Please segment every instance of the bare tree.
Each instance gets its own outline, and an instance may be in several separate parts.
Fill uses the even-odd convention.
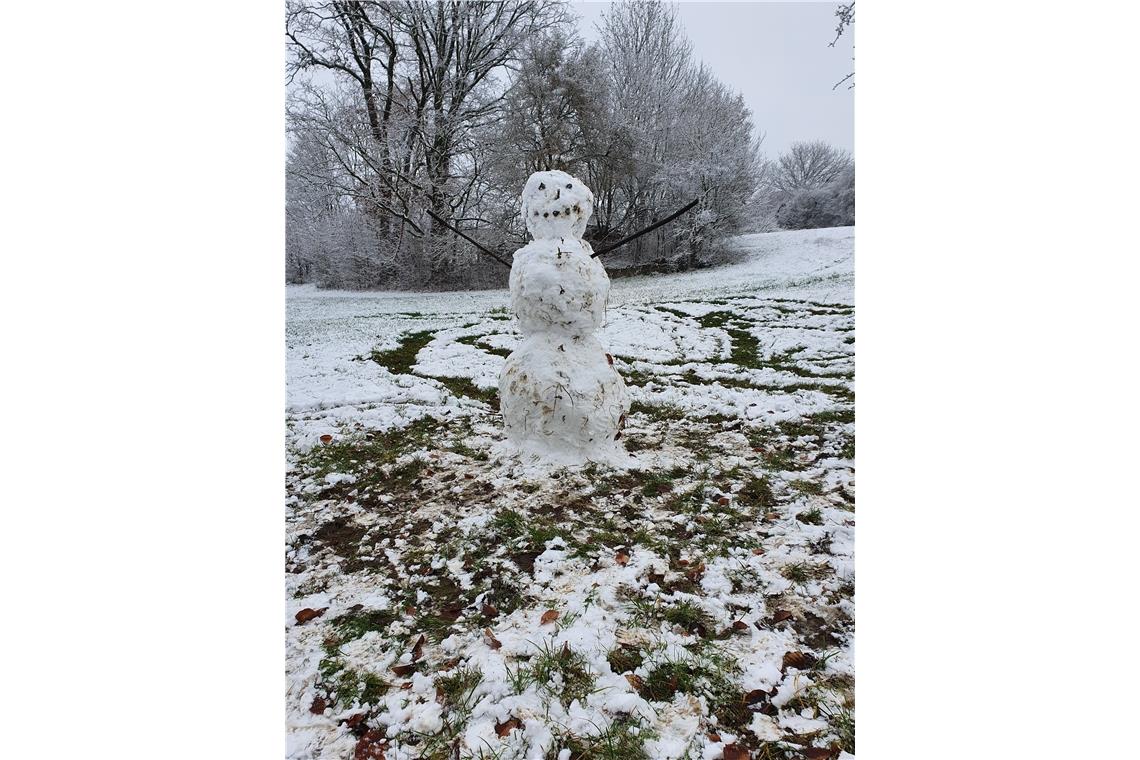
[[[820,187],[833,181],[846,169],[853,164],[850,154],[823,141],[801,141],[793,143],[789,149],[779,156],[769,175],[769,181],[775,190],[785,192]]]
[[[604,55],[610,67],[610,86],[613,93],[610,136],[606,159],[618,171],[610,171],[608,166],[589,177],[598,196],[596,211],[598,225],[605,230],[631,229],[651,221],[658,209],[677,202],[682,194],[662,178],[662,170],[671,155],[676,135],[676,126],[684,111],[683,96],[691,72],[692,46],[685,36],[674,6],[663,3],[636,0],[612,5],[603,16],[600,28]],[[654,246],[654,238],[642,238],[635,244],[631,252],[635,259],[641,258],[647,247]]]
[[[288,0],[285,29],[289,53],[288,275],[292,281],[315,281],[340,287],[444,287],[501,284],[502,272],[428,212],[493,247],[521,244],[526,235],[517,218],[517,190],[531,171],[558,167],[582,176],[597,194],[589,237],[613,241],[670,213],[696,197],[702,199],[698,211],[638,239],[628,250],[634,259],[669,260],[670,267],[699,265],[715,242],[739,227],[758,178],[757,142],[744,100],[695,62],[673,5],[640,1],[615,3],[603,16],[599,42],[586,48],[571,30],[566,5],[556,0],[510,0],[506,2],[402,0],[398,2]]]
[[[510,70],[516,66],[525,40],[569,20],[564,6],[554,0],[514,0],[510,2],[430,2],[426,0],[335,2],[289,1],[286,18],[286,33],[289,45],[290,117],[292,128],[314,132],[337,164],[332,181],[342,188],[379,234],[397,251],[415,253],[416,279],[438,279],[464,262],[475,263],[471,249],[434,227],[424,210],[461,220],[485,192],[483,134],[496,128]]]

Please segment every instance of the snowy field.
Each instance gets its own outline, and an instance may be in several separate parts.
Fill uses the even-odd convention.
[[[418,294],[329,292],[302,285],[288,289],[287,702],[290,758],[847,758],[854,753],[854,462],[853,227],[741,236],[744,263],[690,273],[615,280],[601,340],[629,385],[633,406],[622,438],[637,464],[622,471],[596,464],[545,472],[501,456],[496,384],[504,358],[518,342],[505,291]]]

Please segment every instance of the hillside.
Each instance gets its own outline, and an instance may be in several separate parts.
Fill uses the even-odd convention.
[[[629,386],[634,403],[623,438],[635,464],[621,471],[595,464],[553,471],[503,455],[495,389],[502,359],[517,343],[505,290],[455,293],[347,293],[292,286],[287,301],[288,385],[287,624],[290,757],[614,757],[835,757],[854,750],[853,693],[854,372],[853,227],[741,236],[734,241],[746,258],[741,264],[689,273],[615,280],[602,339]]]

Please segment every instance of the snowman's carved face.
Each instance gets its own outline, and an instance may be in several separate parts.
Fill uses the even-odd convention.
[[[587,222],[593,211],[593,194],[580,180],[562,171],[545,171],[532,174],[525,186],[521,197],[522,215],[528,230],[535,239],[563,238],[567,237],[580,238],[584,233]]]

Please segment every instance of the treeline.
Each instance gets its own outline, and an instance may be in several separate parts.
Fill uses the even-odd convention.
[[[408,2],[290,2],[287,7],[288,72],[287,279],[342,288],[462,288],[504,285],[506,271],[431,218],[429,211],[506,256],[527,240],[518,212],[518,194],[531,171],[559,168],[581,177],[596,193],[595,213],[585,236],[598,246],[644,227],[698,197],[699,208],[622,250],[626,263],[676,269],[700,266],[715,257],[727,235],[759,228],[782,213],[795,224],[814,215],[783,210],[808,206],[804,185],[776,187],[776,165],[761,158],[750,111],[741,99],[695,59],[672,6],[648,2],[614,3],[599,24],[600,40],[588,46],[576,35],[576,20],[565,3],[549,0],[517,0],[513,2]]]
[[[855,165],[849,153],[821,141],[796,142],[775,160],[767,160],[762,164],[759,188],[756,195],[759,224],[762,229],[802,229],[853,225],[855,221]]]

